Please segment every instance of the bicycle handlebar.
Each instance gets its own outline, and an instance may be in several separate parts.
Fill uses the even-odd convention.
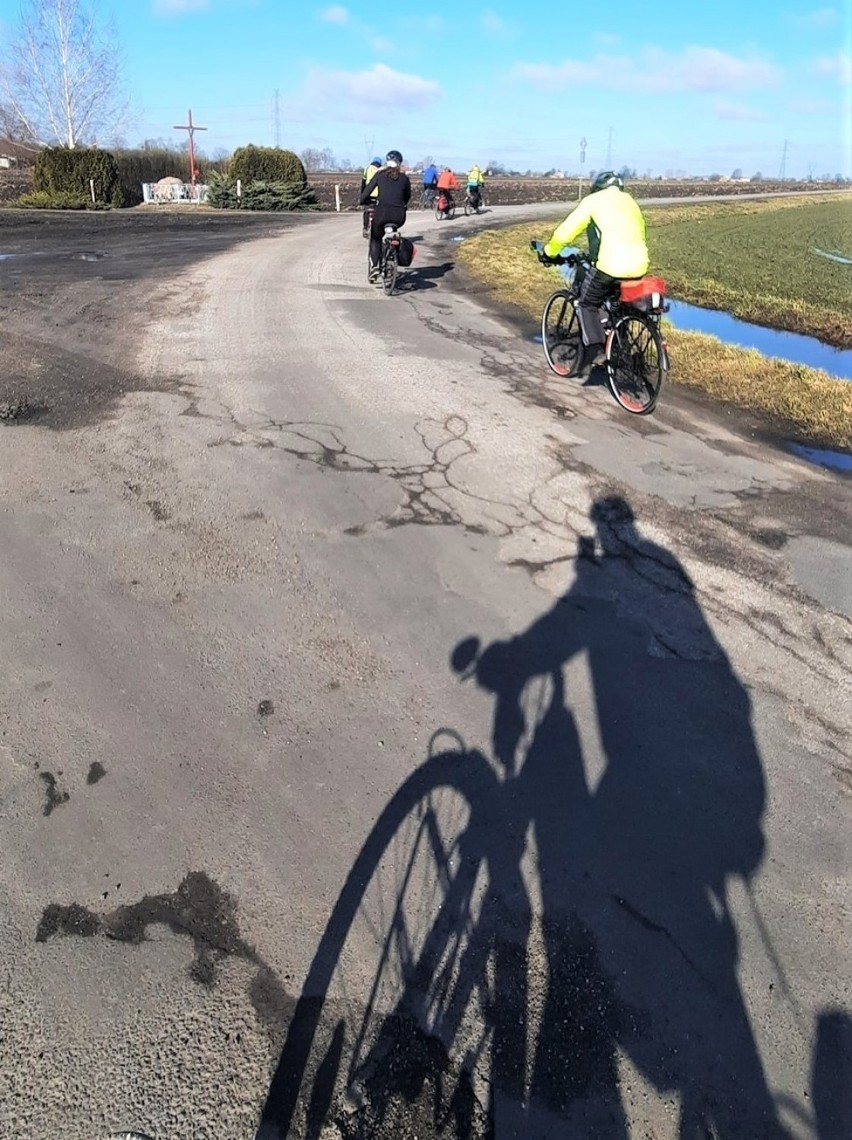
[[[561,254],[551,257],[544,252],[544,243],[536,240],[530,240],[530,248],[537,256],[541,264],[548,266],[557,266],[566,265],[573,266],[582,260],[582,256],[576,252],[572,252],[565,256]]]

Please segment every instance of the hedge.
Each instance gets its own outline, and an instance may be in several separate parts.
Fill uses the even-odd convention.
[[[237,195],[236,181],[228,177],[212,173],[206,204],[223,209],[239,209],[257,211],[285,211],[312,210],[320,208],[313,189],[296,184],[278,181],[255,180],[241,186],[241,197]]]
[[[281,182],[306,187],[307,178],[304,166],[299,158],[294,152],[280,148],[249,145],[236,149],[228,165],[228,177],[235,181],[239,179],[245,184],[261,181],[266,182]]]
[[[110,203],[118,187],[118,168],[113,154],[95,147],[70,149],[65,147],[51,147],[41,150],[36,159],[34,171],[34,191],[52,194],[82,195],[86,199],[90,198],[90,180],[94,181],[95,198],[101,203]]]
[[[76,194],[63,191],[35,191],[21,195],[10,204],[16,208],[83,210],[92,207],[91,199],[80,194]]]

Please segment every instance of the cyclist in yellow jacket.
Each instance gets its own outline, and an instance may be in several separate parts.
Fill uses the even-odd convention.
[[[476,163],[469,171],[467,178],[468,193],[472,203],[476,209],[479,209],[482,203],[482,193],[484,189],[485,179],[480,167]]]
[[[588,240],[590,259],[594,267],[579,284],[578,316],[585,348],[585,363],[594,365],[604,363],[604,334],[599,307],[609,295],[617,290],[620,280],[643,277],[647,271],[649,262],[644,217],[634,199],[625,192],[622,178],[613,172],[607,171],[599,174],[592,183],[590,193],[556,229],[542,251],[546,257],[555,258],[565,246],[572,244],[585,229]]]
[[[366,186],[372,180],[374,176],[382,167],[382,160],[378,157],[374,157],[370,163],[365,167],[362,174],[361,189],[362,194]],[[378,188],[372,192],[369,206],[364,210],[363,219],[363,237],[368,239],[370,224],[370,211],[378,202]]]

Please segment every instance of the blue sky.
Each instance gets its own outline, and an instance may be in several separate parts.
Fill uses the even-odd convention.
[[[115,13],[137,120],[126,137],[169,136],[191,105],[196,121],[210,128],[201,138],[206,151],[274,140],[274,91],[280,91],[281,141],[295,149],[328,147],[360,164],[369,150],[382,154],[396,146],[414,163],[427,154],[459,168],[496,159],[518,169],[579,168],[579,139],[587,138],[586,168],[601,168],[611,145],[612,165],[665,171],[778,174],[787,139],[787,175],[852,173],[852,42],[850,0],[799,5],[757,0],[688,1],[679,8],[613,0],[597,3],[492,0],[484,5],[404,5],[386,0],[323,4],[277,0],[137,0],[113,5],[101,0],[101,8]],[[0,24],[13,25],[20,0],[0,0]]]

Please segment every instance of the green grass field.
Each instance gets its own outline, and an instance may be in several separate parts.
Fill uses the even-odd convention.
[[[671,291],[681,299],[709,305],[709,298],[694,289],[711,289],[710,281],[724,280],[728,292],[720,302],[721,285],[714,295],[717,305],[756,321],[759,305],[763,323],[807,333],[849,332],[849,303],[852,268],[811,255],[815,266],[806,266],[784,239],[797,232],[800,253],[818,232],[820,247],[850,253],[852,237],[845,238],[852,197],[827,201],[797,200],[798,206],[787,202],[696,205],[648,211],[652,267],[669,280]],[[828,447],[852,448],[852,382],[838,380],[821,371],[763,357],[760,353],[722,344],[717,338],[667,328],[674,383],[701,389],[715,399],[768,415],[785,434]],[[546,297],[563,283],[557,270],[543,268],[529,251],[529,239],[549,237],[553,224],[538,222],[480,234],[460,244],[456,256],[473,276],[487,284],[498,301],[517,305],[538,321]],[[760,293],[762,274],[784,276],[784,291]],[[818,303],[809,296],[807,304],[795,296],[794,279],[802,290],[817,279]],[[815,312],[824,324],[803,323]],[[840,335],[833,335],[832,343],[850,343]],[[710,266],[716,274],[712,279],[704,275]]]
[[[815,336],[837,346],[852,348],[852,266],[834,262],[813,252],[815,248],[852,257],[852,195],[838,197],[649,208],[646,212],[652,267],[668,280],[670,295],[705,307],[722,309],[749,321]]]

